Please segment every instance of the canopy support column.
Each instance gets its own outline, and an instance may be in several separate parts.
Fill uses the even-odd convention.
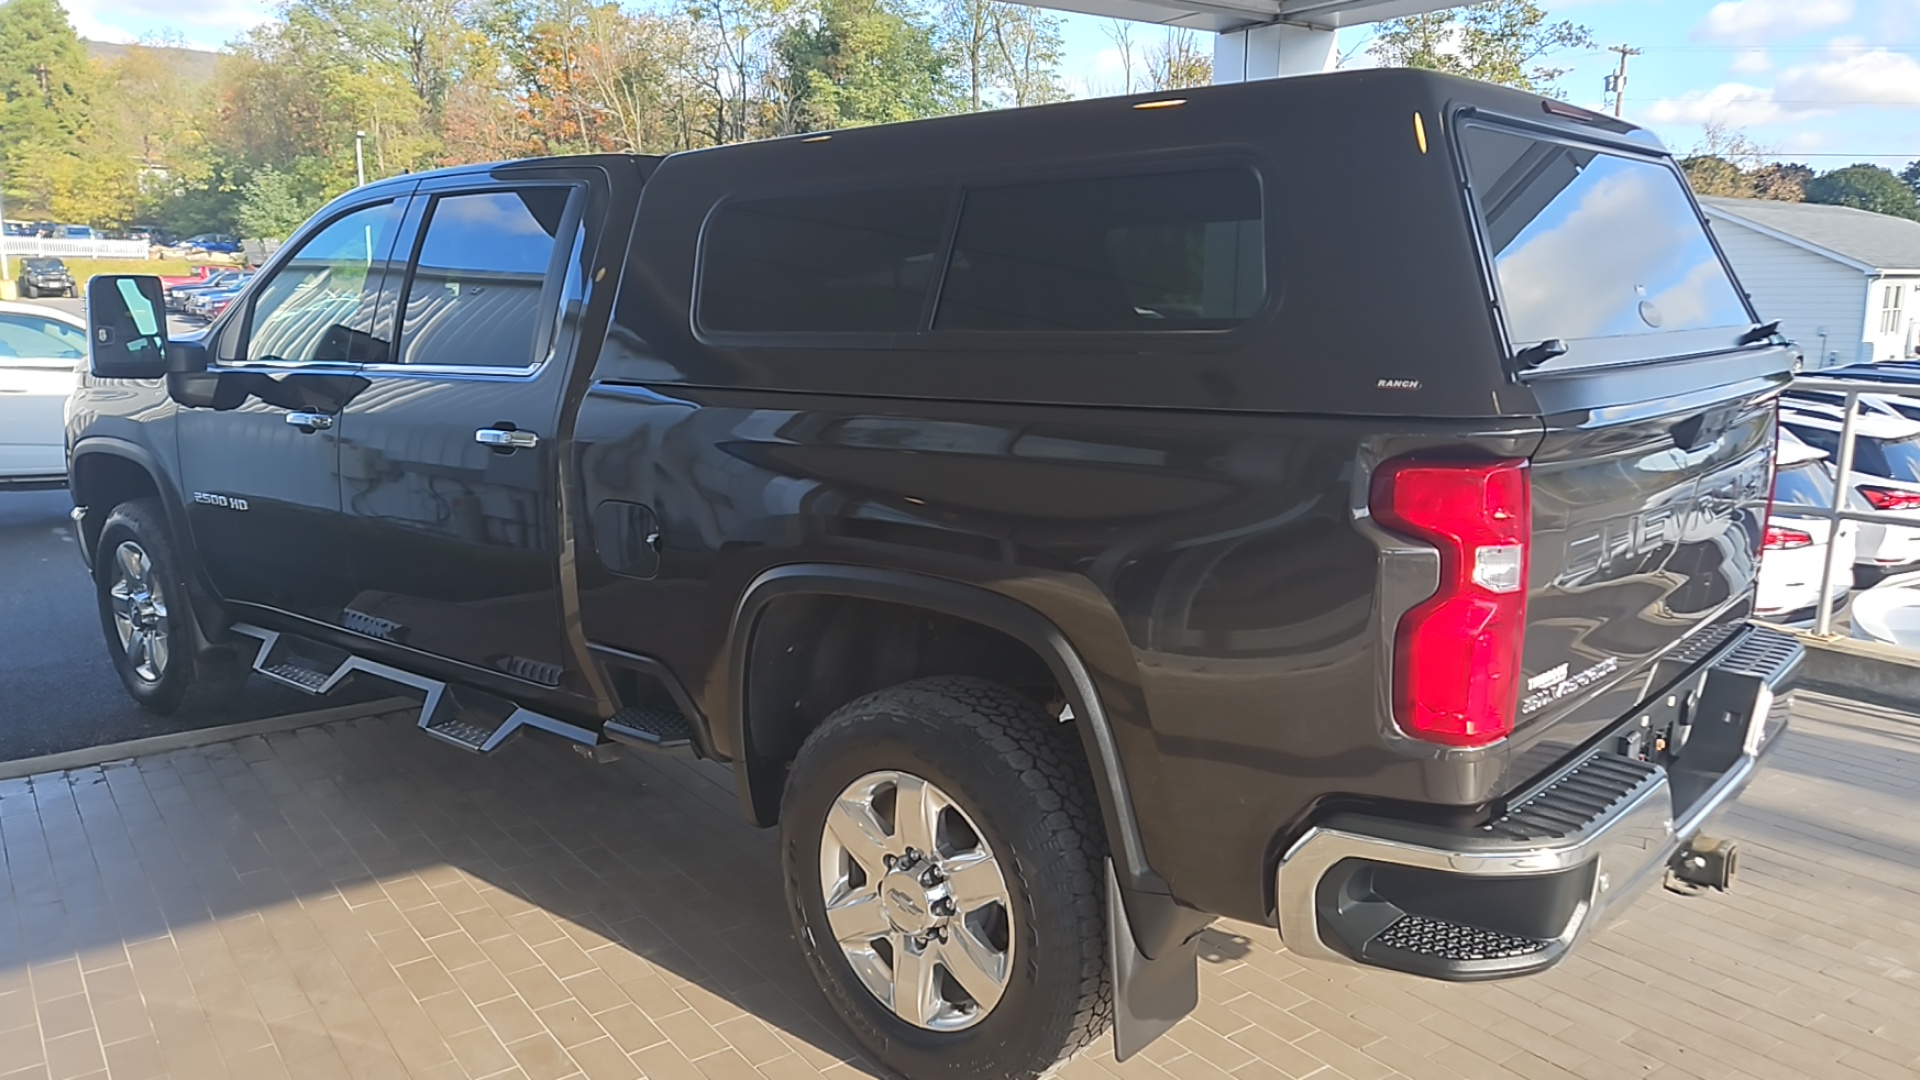
[[[1217,84],[1313,73],[1333,70],[1336,61],[1335,30],[1287,24],[1263,24],[1217,33],[1214,48],[1213,81]]]

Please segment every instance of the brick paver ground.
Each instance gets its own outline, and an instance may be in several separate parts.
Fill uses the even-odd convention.
[[[592,765],[556,745],[529,738],[488,759],[437,744],[398,718],[349,722],[0,784],[0,1077],[112,1076],[118,1080],[420,1077],[768,1080],[873,1075],[827,1012],[789,941],[770,835],[739,823],[723,771],[671,759]],[[1654,890],[1557,972],[1520,982],[1462,987],[1295,963],[1265,928],[1225,923],[1209,934],[1200,1010],[1142,1056],[1118,1065],[1104,1048],[1069,1065],[1067,1080],[1312,1077],[1566,1078],[1891,1077],[1920,1076],[1920,720],[1803,701],[1800,720],[1767,773],[1717,831],[1745,840],[1743,883],[1732,896],[1684,898]]]

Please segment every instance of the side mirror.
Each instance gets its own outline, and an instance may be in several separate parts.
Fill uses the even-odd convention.
[[[168,371],[165,305],[161,284],[157,277],[141,275],[97,275],[88,283],[87,302],[90,374],[100,378],[153,379],[163,378]]]

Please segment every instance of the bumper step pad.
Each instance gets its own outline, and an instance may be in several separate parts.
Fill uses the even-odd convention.
[[[1384,948],[1455,962],[1509,959],[1541,953],[1553,945],[1551,941],[1514,935],[1408,913],[1391,924],[1364,947],[1366,951]]]

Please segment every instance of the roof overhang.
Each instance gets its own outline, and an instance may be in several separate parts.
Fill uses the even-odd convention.
[[[1460,0],[1025,0],[1032,5],[1066,11],[1216,32],[1234,30],[1256,25],[1280,23],[1327,30],[1391,20],[1459,6]]]

